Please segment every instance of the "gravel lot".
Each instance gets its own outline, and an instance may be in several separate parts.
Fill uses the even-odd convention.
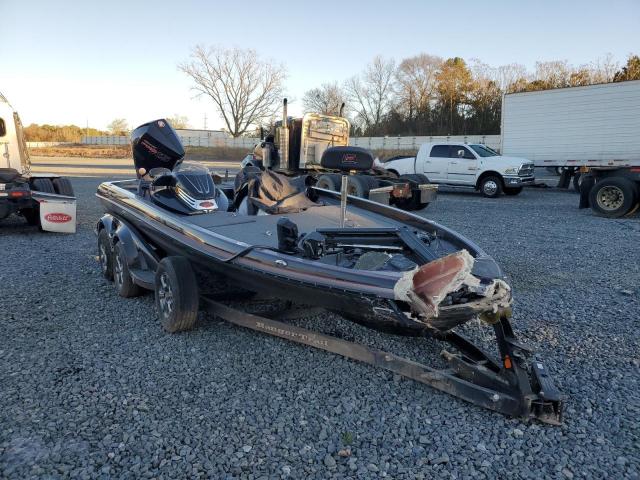
[[[5,220],[0,227],[0,478],[56,477],[91,478],[211,478],[378,478],[639,478],[640,450],[640,216],[619,220],[600,219],[587,210],[578,210],[576,194],[551,190],[526,190],[521,196],[489,200],[469,192],[443,192],[424,214],[472,238],[498,260],[511,277],[515,291],[514,325],[521,338],[539,351],[567,399],[563,427],[519,422],[465,403],[421,385],[336,356],[235,327],[202,315],[198,329],[174,336],[161,332],[150,295],[128,300],[117,297],[112,285],[100,277],[92,227],[102,212],[93,194],[99,179],[72,179],[79,198],[79,230],[75,237],[40,233],[16,220]],[[398,339],[363,329],[328,314],[300,322],[423,360],[434,360],[442,345],[426,339]],[[345,458],[338,453],[348,448],[352,454]]]

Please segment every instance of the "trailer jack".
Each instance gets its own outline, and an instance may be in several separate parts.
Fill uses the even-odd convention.
[[[396,355],[359,344],[291,325],[283,322],[231,308],[205,295],[200,300],[208,312],[230,323],[340,355],[372,365],[425,384],[476,405],[513,417],[526,419],[535,418],[544,423],[558,425],[562,424],[562,410],[563,400],[543,364],[537,360],[527,364],[526,358],[532,352],[517,342],[508,319],[504,316],[493,325],[501,360],[496,360],[461,334],[451,331],[445,333],[431,332],[427,335],[449,344],[457,349],[457,354],[443,349],[442,355],[449,365],[448,369],[436,369]],[[309,310],[304,308],[299,316],[304,316]],[[289,311],[287,318],[293,318]]]

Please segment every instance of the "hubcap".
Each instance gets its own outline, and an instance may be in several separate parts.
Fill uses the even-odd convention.
[[[160,277],[160,284],[158,288],[158,293],[159,305],[161,313],[165,318],[169,316],[172,312],[174,307],[174,302],[173,295],[167,272],[163,272]]]
[[[616,186],[605,186],[599,190],[596,199],[599,207],[604,210],[609,211],[614,211],[622,207],[624,202],[624,194],[620,188]]]
[[[485,182],[483,189],[484,193],[488,195],[493,195],[497,192],[498,186],[496,182],[492,180]]]
[[[107,271],[108,267],[108,258],[105,246],[101,243],[99,250],[99,257],[103,273]]]
[[[119,255],[115,255],[114,275],[114,279],[116,283],[119,287],[123,285],[124,273],[124,269],[122,261]]]

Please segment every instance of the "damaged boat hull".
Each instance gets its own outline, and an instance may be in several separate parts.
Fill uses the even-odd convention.
[[[212,231],[182,222],[180,218],[137,198],[132,189],[120,188],[126,182],[107,182],[100,185],[97,194],[108,214],[99,221],[98,229],[107,228],[111,236],[117,236],[117,228],[125,228],[141,240],[155,246],[165,255],[178,255],[189,259],[196,270],[219,273],[239,287],[279,299],[285,291],[287,299],[336,311],[371,328],[402,335],[423,335],[432,331],[445,331],[478,315],[480,309],[464,304],[442,307],[435,318],[432,313],[427,320],[425,312],[413,311],[408,304],[416,304],[410,297],[397,295],[397,283],[401,276],[392,272],[349,270],[272,251],[257,249],[230,262],[224,261],[248,246],[244,243],[221,236]],[[465,273],[489,281],[502,280],[503,274],[499,266],[474,243],[453,231],[423,218],[363,199],[349,198],[352,211],[356,210],[362,217],[383,215],[399,228],[412,228],[433,234],[451,249],[464,249],[470,259],[471,269]],[[161,256],[145,258],[130,257],[129,267],[132,271],[158,262]],[[327,203],[338,202],[335,192],[317,189]]]

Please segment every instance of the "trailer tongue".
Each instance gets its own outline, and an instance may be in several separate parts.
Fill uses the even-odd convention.
[[[476,405],[510,416],[524,418],[535,418],[545,423],[559,426],[562,422],[562,398],[542,363],[535,359],[527,363],[530,350],[516,342],[510,323],[505,315],[493,325],[502,361],[495,359],[460,334],[450,331],[435,337],[457,348],[457,354],[444,350],[440,352],[450,368],[439,370],[393,354],[261,316],[256,315],[232,308],[210,297],[202,296],[201,302],[208,312],[230,323],[323,350],[387,370],[402,376],[425,384]],[[308,309],[300,309],[300,316],[308,316]],[[286,318],[293,318],[289,311]]]

